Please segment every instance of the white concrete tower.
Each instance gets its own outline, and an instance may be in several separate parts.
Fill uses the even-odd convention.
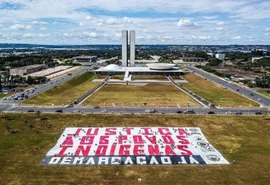
[[[134,67],[135,65],[135,30],[130,30],[130,66]]]
[[[123,67],[127,67],[128,65],[128,30],[122,30],[122,65]]]

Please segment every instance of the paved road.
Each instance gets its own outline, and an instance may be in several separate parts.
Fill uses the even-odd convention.
[[[204,78],[208,80],[218,84],[230,90],[248,98],[259,103],[261,105],[265,107],[270,107],[270,99],[257,93],[251,89],[246,87],[243,87],[230,81],[227,81],[217,76],[202,70],[195,67],[187,67],[190,71],[195,73]]]
[[[141,107],[102,107],[98,108],[90,107],[64,107],[58,106],[60,107],[53,106],[49,107],[25,106],[15,106],[7,108],[4,112],[9,112],[22,113],[35,112],[39,111],[45,113],[72,113],[83,114],[81,113],[88,114],[111,114],[115,113],[128,114],[149,114],[149,110],[153,111],[153,108]],[[210,114],[227,115],[234,115],[238,114],[253,115],[261,113],[265,114],[269,114],[269,111],[267,109],[257,108],[249,109],[241,108],[243,109],[235,108],[218,109],[202,108],[187,108],[167,107],[162,108],[155,108],[155,111],[150,114],[183,114],[187,111],[193,111],[197,114],[202,115],[212,113]]]

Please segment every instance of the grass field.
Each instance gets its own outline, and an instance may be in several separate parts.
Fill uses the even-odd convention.
[[[46,105],[66,105],[71,103],[81,96],[82,95],[89,90],[93,88],[98,84],[91,82],[95,77],[94,73],[88,72],[76,77],[75,77],[68,81],[54,88],[40,94],[32,98],[25,101],[24,104]]]
[[[236,116],[232,117],[224,116],[193,116],[139,115],[65,115],[56,114],[54,115],[25,114],[2,114],[0,117],[0,172],[0,184],[26,184],[30,185],[51,184],[89,184],[93,185],[98,184],[108,185],[147,184],[159,185],[162,184],[217,184],[240,185],[269,184],[270,178],[270,149],[269,145],[270,141],[270,124],[269,117],[256,116]],[[227,160],[234,163],[227,165],[201,166],[191,165],[169,166],[90,166],[86,167],[74,166],[42,166],[41,161],[48,151],[54,146],[64,129],[69,126],[114,126],[151,126],[200,127],[207,138],[223,155]],[[7,127],[17,133],[9,135],[6,131]],[[51,128],[45,126],[51,124]],[[139,177],[142,181],[138,182]]]
[[[203,98],[217,106],[228,107],[237,107],[241,106],[243,107],[256,106],[260,106],[257,103],[247,99],[222,87],[206,80],[196,75],[190,73],[182,77],[188,81],[188,83],[182,85],[192,91]]]
[[[8,94],[0,93],[0,99],[5,97],[10,95]]]
[[[132,75],[132,80],[167,80],[165,76],[159,75]]]
[[[189,107],[188,106],[194,107],[201,106],[187,95],[180,91],[170,84],[148,84],[144,86],[119,85],[108,85],[103,88],[83,103],[86,105],[97,106],[95,105],[104,106],[112,106],[112,102],[113,103],[118,106],[134,106],[138,105],[143,106],[141,105],[154,106],[175,106],[178,104],[181,106]]]
[[[257,90],[257,92],[265,96],[270,97],[270,93],[266,92],[268,91],[262,90]]]

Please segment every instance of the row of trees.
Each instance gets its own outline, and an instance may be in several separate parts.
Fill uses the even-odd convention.
[[[265,75],[260,78],[256,78],[255,81],[257,87],[266,88],[270,88],[270,74],[266,74],[268,75]]]

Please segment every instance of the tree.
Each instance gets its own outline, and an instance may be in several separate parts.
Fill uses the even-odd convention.
[[[209,58],[208,63],[207,65],[212,66],[219,66],[223,61],[216,58],[212,58],[214,59],[210,59]]]

